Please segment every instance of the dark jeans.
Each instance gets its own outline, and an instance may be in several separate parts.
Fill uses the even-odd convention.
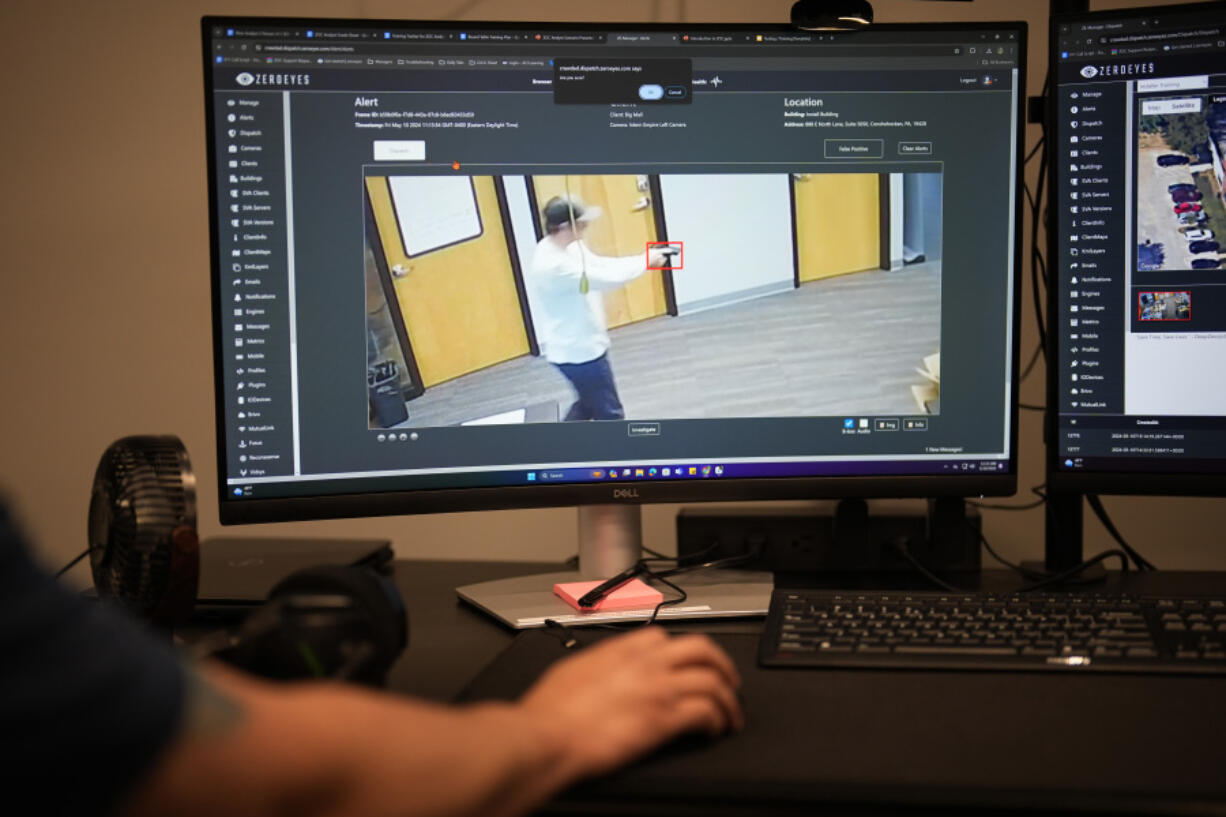
[[[567,421],[592,420],[624,420],[624,411],[618,395],[607,353],[594,360],[576,364],[554,364],[574,387],[578,398],[563,418]]]

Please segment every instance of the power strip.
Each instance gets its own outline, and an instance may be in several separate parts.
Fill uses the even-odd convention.
[[[972,507],[963,516],[940,509],[930,514],[865,514],[841,517],[837,527],[835,514],[822,514],[809,510],[773,510],[768,513],[685,507],[677,515],[678,556],[685,560],[706,553],[708,561],[758,551],[761,556],[745,568],[787,572],[830,571],[866,571],[915,572],[915,567],[897,552],[900,542],[925,567],[936,572],[978,572],[981,567],[980,531],[982,518]]]

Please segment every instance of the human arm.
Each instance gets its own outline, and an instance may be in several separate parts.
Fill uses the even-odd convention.
[[[577,281],[586,272],[590,290],[602,291],[618,289],[647,272],[649,268],[659,268],[667,265],[667,258],[658,248],[648,252],[646,261],[642,255],[637,255],[617,257],[601,255],[591,251],[580,241],[575,241],[568,249],[567,255],[570,259],[566,272]]]
[[[740,681],[728,657],[704,636],[670,638],[657,628],[648,628],[592,646],[553,666],[518,703],[447,707],[330,684],[271,685],[217,666],[203,666],[189,685],[183,731],[129,803],[129,815],[226,813],[227,817],[292,813],[306,815],[515,815],[524,813],[577,780],[611,770],[686,731],[700,730],[715,734],[740,726],[741,714],[734,692]]]

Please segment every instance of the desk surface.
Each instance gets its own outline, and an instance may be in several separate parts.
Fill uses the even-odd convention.
[[[718,814],[892,812],[903,806],[980,813],[1018,809],[1049,809],[1064,813],[1159,814],[1226,813],[1226,679],[1132,675],[1086,676],[1064,673],[947,672],[759,669],[756,664],[757,621],[676,625],[712,632],[731,654],[743,675],[747,726],[742,733],[719,741],[683,740],[628,770],[567,792],[553,808],[592,813]],[[556,565],[486,563],[398,562],[395,569],[410,614],[410,646],[389,679],[392,690],[452,701],[469,684],[469,697],[515,697],[551,661],[565,654],[556,638],[537,632],[519,637],[458,600],[452,588],[463,583],[556,569]],[[1161,573],[1113,579],[1103,591],[1209,593],[1226,591],[1225,574]],[[1009,582],[1008,574],[988,574],[988,583]]]

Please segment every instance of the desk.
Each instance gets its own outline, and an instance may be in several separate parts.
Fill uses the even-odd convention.
[[[722,741],[685,739],[627,770],[568,791],[545,810],[570,813],[735,815],[837,813],[880,814],[920,808],[935,813],[1014,813],[1041,809],[1053,813],[1164,814],[1226,814],[1226,678],[1076,675],[1072,673],[918,672],[843,670],[760,670],[756,665],[757,621],[677,624],[669,628],[710,630],[732,655],[744,677],[745,731]],[[516,635],[457,600],[451,588],[464,583],[557,569],[556,565],[404,561],[395,566],[410,615],[410,647],[389,678],[391,689],[451,701]],[[470,691],[476,697],[513,697],[549,661],[564,654],[557,640],[539,632],[525,637],[501,661],[515,671],[486,673]],[[1159,573],[1112,578],[1105,591],[1169,593],[1224,592],[1226,574]],[[1006,573],[987,573],[985,583],[998,587],[1013,581]]]

